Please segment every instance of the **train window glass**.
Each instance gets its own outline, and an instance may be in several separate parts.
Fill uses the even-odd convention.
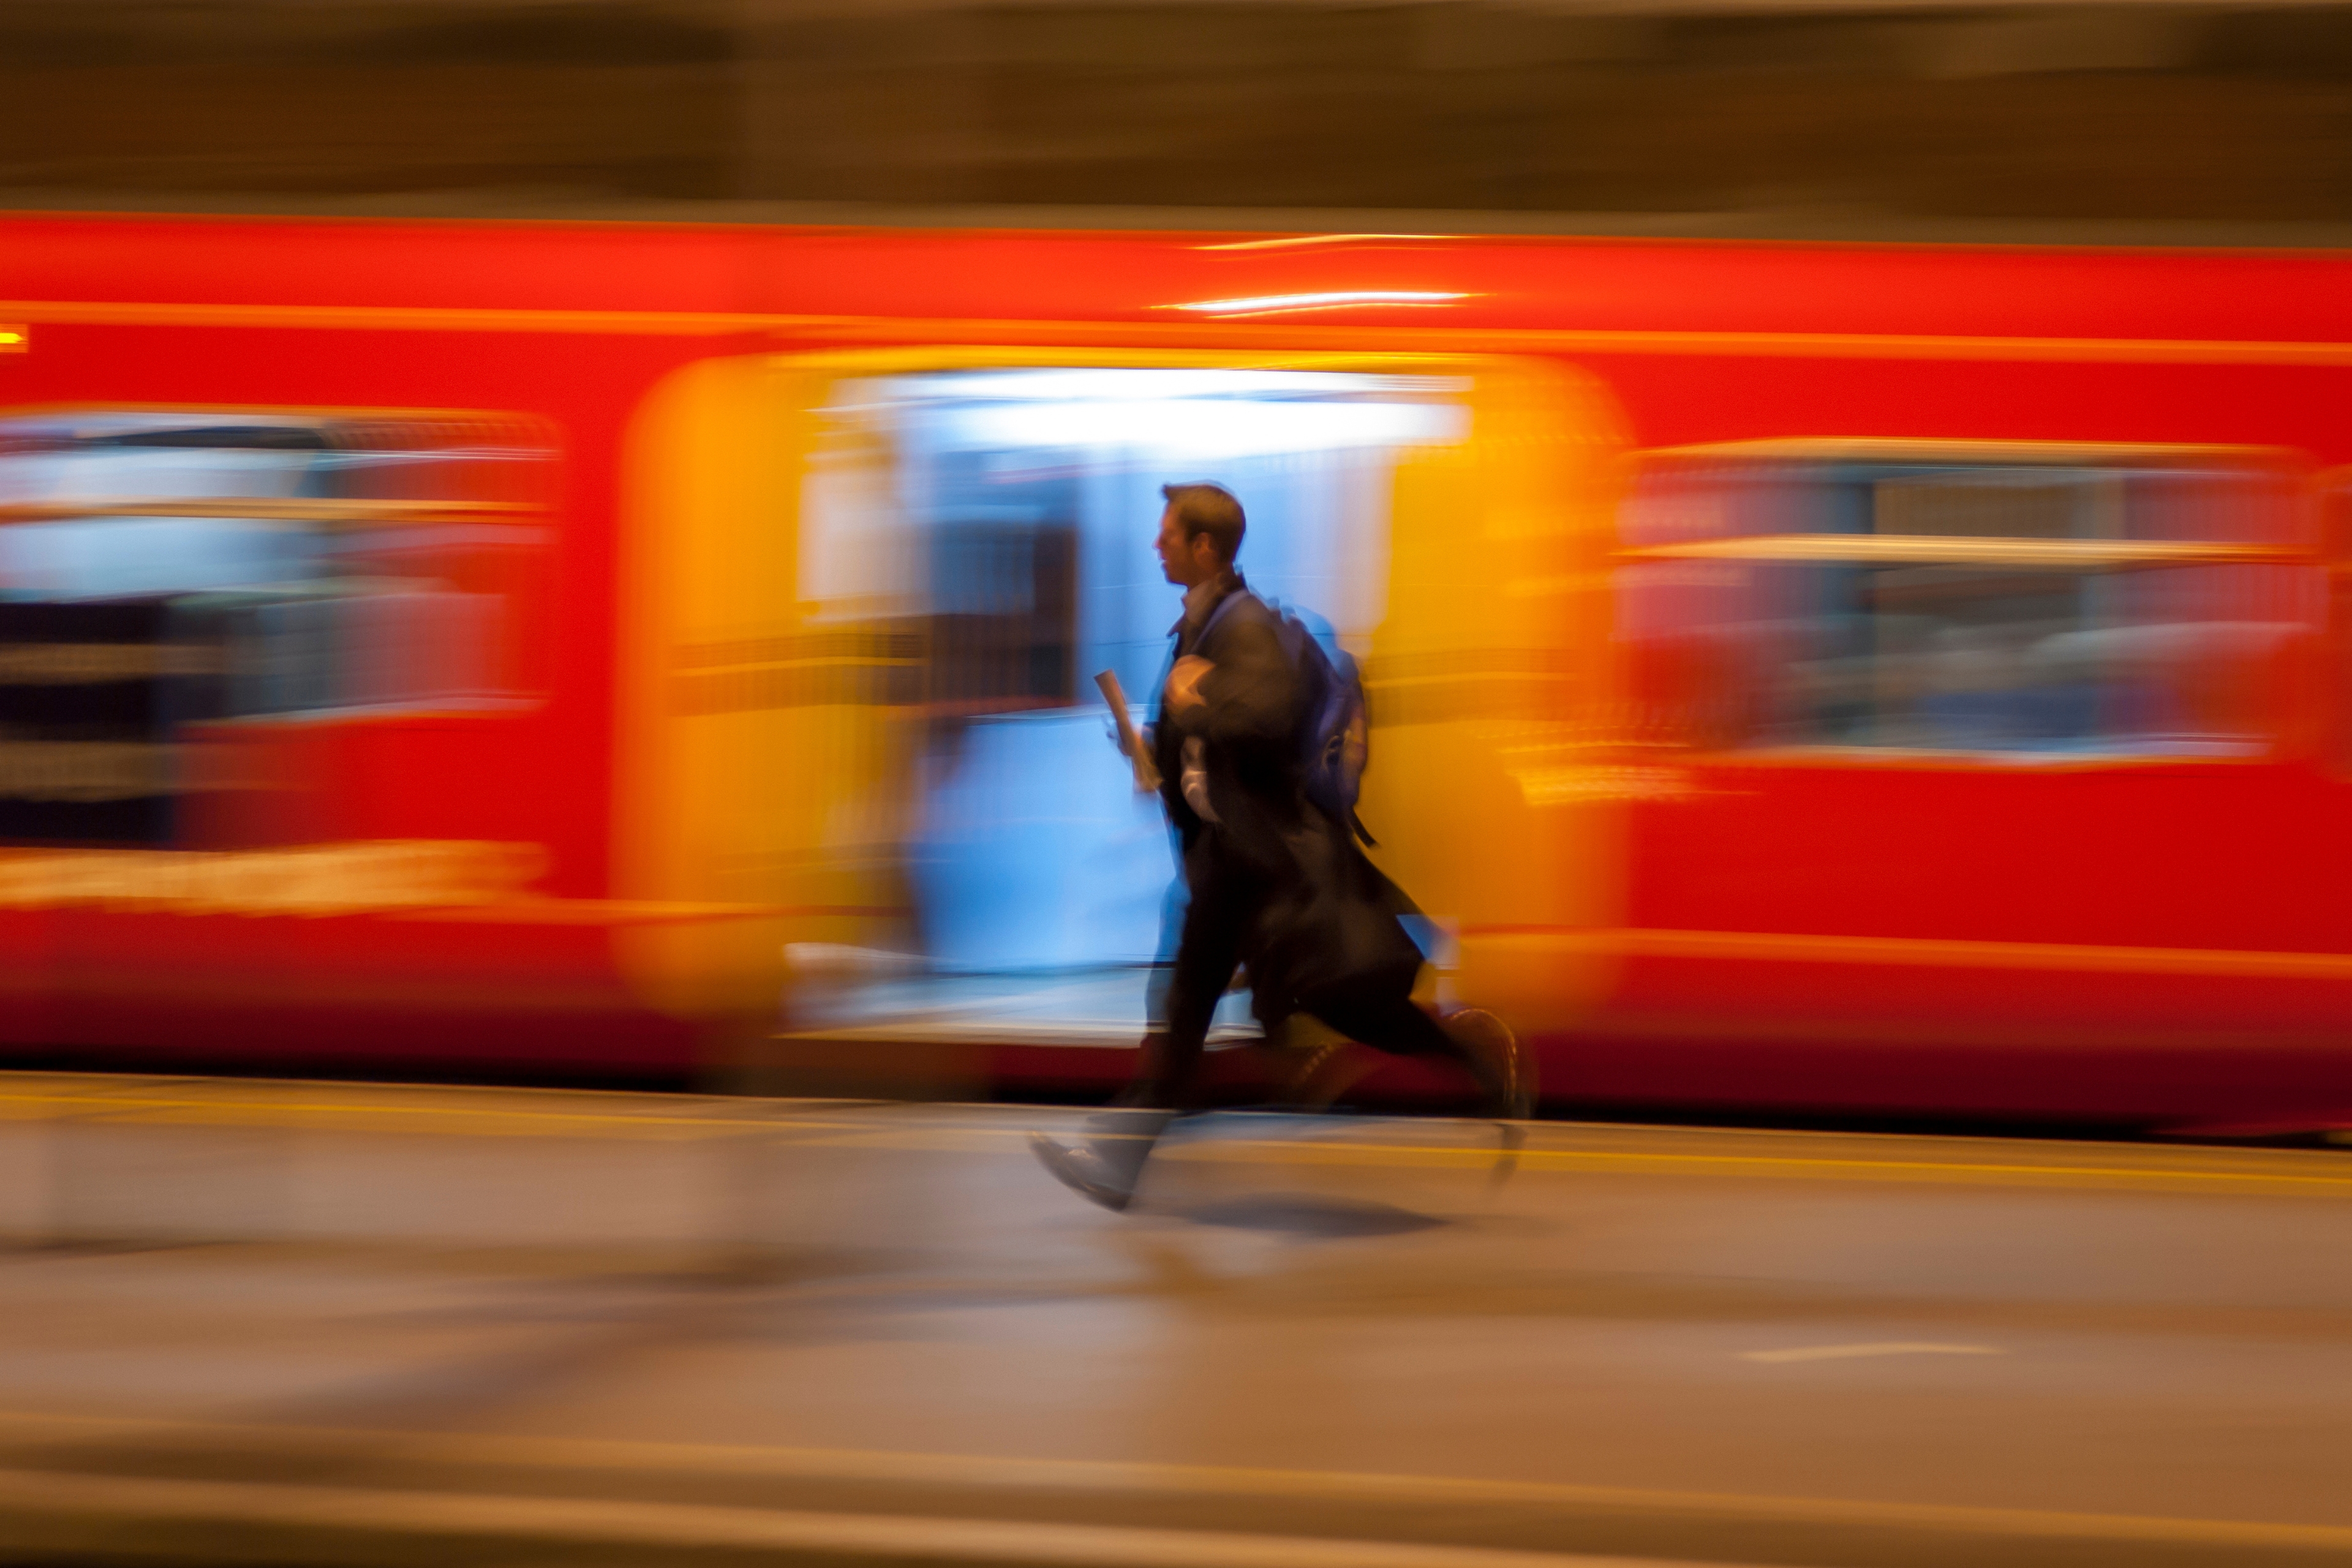
[[[528,638],[550,447],[529,425],[514,419],[119,411],[0,417],[0,839],[166,842],[183,763],[175,749],[184,725],[200,721],[450,706],[499,700],[532,683]]]
[[[2317,628],[2321,593],[2292,475],[2278,463],[2228,455],[1986,453],[1912,457],[1890,451],[1758,453],[1721,449],[1654,456],[1644,464],[1624,514],[1621,619],[1642,721],[1663,737],[1711,747],[1824,746],[2021,754],[2235,754],[2266,745],[2277,727],[2285,667]]]
[[[2054,539],[2096,537],[2112,531],[2108,505],[2116,490],[2105,475],[2064,470],[1930,470],[1899,471],[1865,480],[1856,477],[1858,510],[1873,533],[1984,539]]]
[[[514,689],[520,663],[500,648],[516,552],[537,545],[538,531],[520,515],[534,511],[547,447],[520,427],[491,421],[111,413],[0,419],[0,605],[163,600],[182,635],[222,643],[226,710],[238,714],[473,699]]]
[[[1166,482],[1219,481],[1243,499],[1250,522],[1241,563],[1254,589],[1321,618],[1361,652],[1385,612],[1389,491],[1400,451],[1467,436],[1461,383],[1440,377],[1189,368],[1012,368],[853,378],[835,384],[812,445],[801,512],[800,588],[805,622],[831,629],[811,647],[921,647],[921,677],[896,689],[929,726],[910,857],[931,960],[945,970],[1067,969],[1149,960],[1158,947],[1170,866],[1157,805],[1124,786],[1124,763],[1108,746],[1091,676],[1108,668],[1139,705],[1151,698],[1179,604],[1152,550]]]
[[[165,595],[247,584],[310,582],[322,574],[319,541],[306,531],[274,522],[228,518],[131,518],[33,521],[0,530],[0,594],[12,600],[87,600]]]

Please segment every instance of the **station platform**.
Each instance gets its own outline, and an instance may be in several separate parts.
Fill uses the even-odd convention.
[[[1531,1123],[1517,1171],[1498,1181],[1493,1125],[1458,1120],[1213,1114],[1183,1128],[1126,1215],[1094,1209],[1049,1180],[1024,1147],[1033,1128],[1075,1136],[1084,1113],[1052,1109],[13,1074],[0,1091],[0,1563],[1199,1564],[1255,1568],[1589,1568],[1605,1563],[1813,1565],[2352,1563],[2352,1152]]]

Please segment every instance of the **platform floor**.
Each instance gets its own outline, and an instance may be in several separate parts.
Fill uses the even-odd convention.
[[[1165,1152],[1134,1213],[1105,1214],[1053,1184],[1023,1145],[1030,1127],[1076,1128],[1060,1110],[29,1077],[0,1089],[0,1550],[75,1562],[101,1550],[317,1562],[954,1561],[1501,1568],[1616,1554],[1654,1561],[1823,1564],[2352,1563],[2352,1151],[2256,1151],[1537,1124],[1517,1173],[1496,1184],[1490,1127],[1466,1122],[1213,1116]]]

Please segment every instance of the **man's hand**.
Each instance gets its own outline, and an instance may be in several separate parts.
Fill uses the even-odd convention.
[[[1206,705],[1199,690],[1200,682],[1215,668],[1210,661],[1196,656],[1187,656],[1176,660],[1166,690],[1166,707],[1171,714],[1184,714]]]

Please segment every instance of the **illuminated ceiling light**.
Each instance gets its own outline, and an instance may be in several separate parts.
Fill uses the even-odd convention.
[[[949,411],[943,426],[955,447],[988,450],[1093,448],[1228,458],[1257,455],[1457,441],[1466,434],[1465,413],[1458,405],[1439,402],[1265,401],[1211,397],[1117,401],[975,402]]]
[[[1453,303],[1472,297],[1467,293],[1395,290],[1346,290],[1252,297],[1182,303],[1160,307],[1202,315],[1238,316],[1351,307],[1432,307]]]
[[[1356,395],[1373,391],[1433,390],[1424,379],[1408,384],[1398,378],[1369,376],[1356,373],[1322,373],[1251,369],[1221,370],[1197,369],[1143,370],[1129,368],[1033,368],[1001,372],[955,372],[908,379],[898,384],[914,395],[959,401],[1008,398],[1023,401],[1090,401],[1243,396],[1256,399]]]
[[[27,329],[20,324],[0,324],[0,353],[25,353],[29,350],[29,334]]]
[[[1357,242],[1402,240],[1406,241],[1436,240],[1449,237],[1427,234],[1391,233],[1338,233],[1319,235],[1276,237],[1255,240],[1197,245],[1192,248],[1208,251],[1240,251],[1298,247]]]

